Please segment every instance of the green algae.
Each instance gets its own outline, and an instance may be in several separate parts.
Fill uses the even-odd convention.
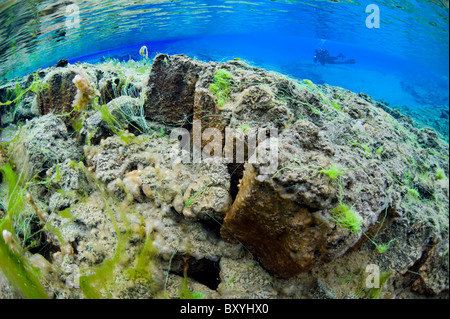
[[[149,286],[151,291],[151,285],[152,281],[151,270],[152,261],[156,254],[153,245],[153,238],[150,233],[146,233],[145,241],[140,252],[136,253],[133,260],[127,260],[127,250],[132,234],[130,226],[127,218],[128,208],[123,208],[111,192],[99,181],[95,177],[92,173],[87,170],[83,163],[82,162],[74,165],[80,167],[103,198],[107,213],[113,225],[114,231],[114,235],[117,239],[114,255],[110,258],[97,265],[81,269],[82,274],[79,279],[80,287],[87,299],[101,299],[106,295],[107,298],[113,298],[112,291],[117,287],[116,274],[125,268],[125,276],[134,281],[143,279]],[[118,214],[120,215],[121,221],[125,228],[124,232],[119,226]],[[129,267],[134,264],[136,267]]]
[[[8,89],[7,92],[6,99],[10,99],[8,101],[4,102],[0,102],[0,106],[8,106],[12,104],[16,104],[20,102],[28,92],[32,92],[36,94],[40,92],[45,89],[49,88],[50,85],[48,83],[44,83],[40,80],[37,71],[34,76],[33,81],[31,85],[25,89],[21,88],[18,82],[16,82],[15,88],[12,90]]]
[[[192,293],[189,289],[188,285],[188,281],[189,279],[187,275],[187,271],[185,269],[183,279],[180,288],[179,295],[180,299],[201,299],[203,298],[203,294],[202,292],[198,292]]]
[[[21,208],[24,203],[25,188],[21,185],[21,176],[17,177],[10,163],[8,163],[0,168],[1,173],[8,182],[9,187],[8,198],[8,207],[6,216],[2,220],[0,224],[0,230],[2,234],[0,237],[0,267],[3,273],[10,283],[16,290],[20,294],[24,297],[30,299],[47,299],[48,296],[44,288],[39,280],[39,271],[32,267],[28,260],[21,253],[17,245],[18,240],[15,236],[14,221],[16,217],[21,212]],[[5,235],[12,236],[7,242]]]
[[[201,195],[204,192],[209,188],[209,185],[205,185],[207,186],[204,186],[200,189],[185,202],[185,206],[188,207],[190,207]]]
[[[345,174],[345,171],[335,164],[333,164],[330,168],[326,170],[324,169],[319,170],[319,173],[326,175],[330,178],[334,180],[341,176]]]
[[[226,70],[222,69],[215,71],[214,79],[214,83],[210,85],[210,90],[216,95],[218,104],[220,106],[222,106],[227,102],[228,98],[229,90],[233,74],[230,72]]]
[[[348,228],[351,232],[360,233],[362,224],[362,219],[349,205],[341,204],[332,210],[332,218],[336,223],[345,228]]]

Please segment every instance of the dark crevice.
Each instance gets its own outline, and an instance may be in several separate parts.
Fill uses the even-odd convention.
[[[375,237],[382,233],[385,228],[389,225],[393,218],[396,210],[396,206],[395,208],[390,206],[379,213],[378,219],[365,233],[365,235],[362,235],[359,241],[355,245],[351,247],[347,250],[346,255],[356,250],[360,247],[366,242],[367,242],[369,238],[376,240]]]
[[[32,237],[28,238],[24,244],[24,245],[29,247],[28,249],[30,253],[35,254],[39,254],[49,261],[51,261],[52,255],[56,252],[60,250],[59,247],[52,244],[48,241],[47,234],[43,231],[41,231],[41,227],[39,218],[37,216],[33,216],[32,222],[30,224],[30,233],[33,234]],[[23,242],[23,235],[19,235],[19,236]]]
[[[230,163],[232,164],[228,164],[227,168],[230,175],[230,192],[232,199],[233,203],[236,198],[239,191],[239,180],[242,179],[244,170],[244,165],[241,163]]]
[[[199,221],[202,227],[213,241],[217,241],[221,236],[220,232],[221,224],[219,221],[212,219],[208,219],[210,220],[201,220]]]
[[[415,291],[421,294],[433,294],[427,288],[420,272],[423,265],[432,257],[433,253],[433,249],[437,243],[437,241],[435,238],[431,238],[428,243],[428,244],[423,247],[422,254],[420,258],[416,260],[414,264],[408,268],[408,271],[404,275],[403,287],[406,288],[410,287],[412,291]]]
[[[205,258],[198,260],[191,258],[183,263],[187,263],[187,276],[193,280],[199,283],[204,285],[213,290],[216,290],[221,282],[220,277],[220,270],[219,261],[212,261]],[[171,273],[184,277],[184,267],[179,268],[181,269],[171,271]]]

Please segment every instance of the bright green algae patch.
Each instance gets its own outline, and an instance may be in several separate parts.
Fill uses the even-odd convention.
[[[218,104],[219,106],[223,106],[227,101],[228,99],[229,89],[231,81],[233,74],[227,70],[221,69],[217,71],[216,72],[214,78],[214,83],[210,85],[210,90],[216,95]]]

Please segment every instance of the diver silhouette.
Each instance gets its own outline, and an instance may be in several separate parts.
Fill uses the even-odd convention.
[[[341,53],[337,56],[330,56],[328,50],[319,50],[315,49],[316,54],[314,57],[314,63],[318,63],[318,62],[323,65],[328,64],[354,64],[356,63],[355,59],[346,60],[342,60],[346,57]]]

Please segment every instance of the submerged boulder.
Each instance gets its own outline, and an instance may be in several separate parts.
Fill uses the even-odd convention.
[[[191,59],[184,55],[169,56],[164,54],[160,54],[155,57],[148,82],[148,86],[146,96],[145,115],[153,120],[182,126],[187,124],[187,118],[192,115],[194,106],[194,95],[196,84],[199,78],[199,73],[208,66],[205,63]]]
[[[135,298],[190,296],[185,285],[208,298],[371,298],[381,296],[393,298],[448,294],[448,265],[449,147],[430,129],[419,130],[407,119],[388,112],[378,102],[343,89],[296,80],[237,61],[203,63],[184,56],[157,55],[149,76],[134,63],[109,62],[98,65],[83,65],[101,95],[95,109],[82,111],[82,128],[72,135],[60,115],[47,114],[29,121],[12,140],[10,134],[16,127],[0,132],[2,141],[9,142],[7,153],[16,169],[36,179],[26,186],[39,208],[49,214],[46,227],[39,228],[48,261],[55,276],[45,278],[50,290],[62,298],[94,297]],[[64,113],[71,110],[76,93],[71,65],[47,72],[46,80],[51,86],[40,94],[41,113]],[[183,137],[198,134],[195,120],[201,121],[201,133],[212,127],[225,136],[219,145],[221,157],[203,157],[200,162],[184,162],[194,151],[178,140],[166,136],[174,126],[184,126]],[[380,290],[365,288],[367,265],[379,266],[382,280]],[[73,286],[74,268],[84,275],[79,287]],[[276,142],[276,158],[263,147],[266,142]],[[255,142],[249,139],[258,129],[266,130]],[[237,159],[237,145],[244,145],[243,158]],[[228,143],[225,134],[228,129],[237,132]],[[69,90],[60,93],[55,87],[58,83]],[[266,170],[268,157],[273,169]],[[230,162],[223,154],[233,154]],[[202,139],[202,150],[209,140]]]
[[[61,164],[68,159],[76,161],[80,161],[82,157],[82,152],[78,147],[76,141],[70,136],[64,123],[58,116],[49,114],[29,121],[17,134],[17,140],[14,141],[9,149],[8,154],[13,160],[18,170],[23,171],[23,175],[31,178],[35,175],[46,176],[46,171],[58,164]]]
[[[75,71],[69,68],[57,68],[46,75],[44,82],[49,84],[49,87],[41,92],[37,96],[37,101],[40,115],[53,114],[61,114],[70,113],[73,109],[73,102],[77,93],[77,88],[73,82],[73,80],[77,74]]]
[[[222,235],[231,240],[237,239],[252,251],[266,268],[278,276],[287,278],[309,270],[314,266],[323,262],[328,262],[341,256],[360,241],[365,239],[363,232],[367,232],[377,221],[379,216],[389,204],[388,194],[391,190],[392,182],[386,173],[374,168],[373,174],[377,174],[379,178],[374,180],[362,173],[362,166],[369,165],[367,160],[361,159],[364,164],[354,159],[360,156],[349,148],[342,153],[337,150],[333,150],[327,136],[309,121],[298,121],[291,128],[284,131],[280,137],[278,171],[271,175],[261,173],[259,164],[247,164],[239,188],[237,197],[225,219],[222,230]],[[338,223],[336,213],[340,208],[351,210],[358,224],[353,228],[344,223]]]

